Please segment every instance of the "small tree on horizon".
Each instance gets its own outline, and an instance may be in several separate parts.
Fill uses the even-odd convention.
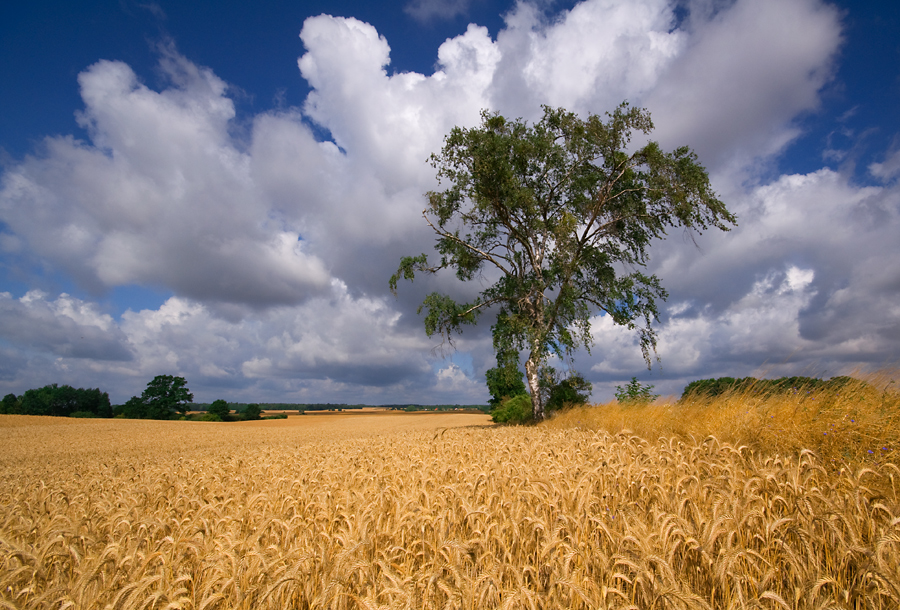
[[[158,375],[149,382],[140,399],[144,409],[144,419],[171,419],[173,415],[178,414],[184,415],[187,411],[188,404],[194,402],[194,396],[188,389],[186,380],[182,377],[177,377],[170,375]],[[133,399],[127,404],[132,404]]]
[[[224,421],[229,417],[231,411],[226,400],[218,399],[213,401],[207,409],[207,413],[216,417]]]
[[[666,154],[655,141],[628,153],[633,130],[648,135],[653,127],[648,111],[622,104],[604,120],[595,114],[582,121],[573,113],[544,106],[543,119],[532,125],[484,111],[480,127],[452,129],[440,154],[430,157],[439,181],[449,183],[444,190],[427,192],[428,204],[422,216],[437,236],[438,263],[429,263],[427,254],[404,257],[388,285],[395,294],[399,279],[413,280],[417,272],[436,273],[443,269],[453,269],[458,279],[486,281],[485,269],[495,278],[473,301],[461,303],[435,291],[427,296],[418,311],[426,310],[425,327],[427,335],[441,334],[445,341],[491,307],[498,313],[492,331],[499,364],[526,354],[525,374],[535,420],[545,419],[545,407],[540,386],[540,371],[552,352],[563,359],[579,347],[591,348],[591,317],[599,313],[639,333],[641,351],[649,368],[651,351],[655,353],[656,336],[650,324],[658,318],[657,301],[668,297],[658,278],[640,271],[649,262],[648,246],[673,226],[701,231],[711,226],[724,230],[736,220],[712,191],[706,171],[687,146]]]
[[[655,385],[645,385],[638,381],[636,377],[632,377],[631,381],[625,386],[616,386],[615,396],[618,403],[625,405],[646,404],[655,401],[660,395],[652,393]]]
[[[243,412],[243,416],[245,420],[257,420],[261,419],[262,410],[259,404],[253,403],[246,406]]]

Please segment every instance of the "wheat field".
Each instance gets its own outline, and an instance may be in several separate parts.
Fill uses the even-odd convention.
[[[849,608],[896,609],[900,598],[900,471],[891,460],[836,468],[809,451],[781,456],[708,438],[660,437],[652,441],[624,430],[617,433],[566,426],[493,427],[486,416],[465,414],[337,414],[243,423],[112,421],[0,416],[0,608],[146,609],[433,608],[779,608],[802,609]]]

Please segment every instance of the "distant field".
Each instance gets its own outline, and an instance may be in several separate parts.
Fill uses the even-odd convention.
[[[0,608],[150,609],[365,608],[897,608],[900,597],[900,469],[890,461],[840,469],[808,452],[777,457],[708,439],[642,438],[626,431],[612,433],[569,426],[499,428],[477,413],[389,413],[299,414],[284,420],[234,423],[166,422],[0,416]]]
[[[490,424],[490,417],[484,414],[378,411],[356,412],[321,412],[302,415],[294,413],[283,419],[223,423],[138,420],[79,419],[10,415],[0,415],[0,441],[5,446],[0,455],[3,478],[8,475],[7,469],[40,471],[53,475],[65,470],[65,460],[90,463],[93,459],[136,455],[151,461],[155,458],[167,461],[174,457],[192,457],[209,455],[231,447],[289,447],[355,438],[363,438],[409,431],[431,431],[454,427]]]

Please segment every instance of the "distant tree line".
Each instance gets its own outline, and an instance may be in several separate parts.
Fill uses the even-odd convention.
[[[462,410],[487,412],[491,409],[489,405],[458,404],[429,404],[407,403],[382,404],[378,405],[330,403],[308,403],[285,406],[285,408],[297,409],[302,412],[309,411],[337,411],[356,410],[373,407],[392,410],[400,410],[409,412],[416,411],[445,411]],[[274,409],[277,407],[270,407],[266,404],[266,409]]]
[[[847,376],[834,377],[827,380],[801,376],[793,376],[774,379],[759,379],[752,377],[736,378],[726,377],[698,380],[689,383],[683,390],[681,401],[691,397],[712,397],[727,393],[736,393],[741,394],[748,393],[764,395],[790,393],[839,390],[851,382],[855,382],[854,378]]]
[[[188,389],[184,378],[161,374],[150,381],[140,397],[133,397],[123,405],[111,405],[108,393],[95,389],[74,388],[68,385],[51,384],[41,388],[27,390],[20,397],[13,394],[6,395],[0,404],[0,414],[12,414],[69,417],[98,417],[102,418],[119,417],[139,419],[172,419],[184,416],[193,397]]]
[[[20,396],[11,393],[6,395],[0,404],[0,414],[42,415],[47,416],[70,417],[112,417],[113,411],[108,394],[97,389],[74,388],[68,385],[59,386],[55,383],[41,388],[27,390]]]
[[[302,403],[304,404],[285,405],[283,410],[294,409],[301,411],[331,411],[354,410],[361,409],[368,405],[358,404],[319,403]],[[276,410],[280,407],[266,405],[266,409]]]
[[[382,408],[394,410],[402,410],[407,412],[426,411],[476,411],[486,413],[490,411],[490,405],[478,405],[472,404],[468,405],[460,404],[442,404],[438,405],[434,404],[430,405],[414,404],[393,404],[389,405],[378,405]]]

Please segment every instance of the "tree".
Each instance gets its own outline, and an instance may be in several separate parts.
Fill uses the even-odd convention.
[[[219,418],[220,420],[225,421],[228,417],[231,410],[225,400],[219,399],[211,403],[207,410],[208,414]]]
[[[491,395],[489,402],[492,409],[498,407],[504,399],[513,397],[519,395],[527,394],[526,388],[516,362],[508,360],[504,362],[498,362],[498,366],[488,370],[486,373],[486,379],[488,390]]]
[[[572,371],[565,379],[552,367],[546,366],[541,369],[540,383],[545,410],[549,412],[562,409],[569,406],[586,404],[590,398],[593,385],[579,373]]]
[[[141,397],[140,401],[144,406],[142,418],[153,419],[169,419],[177,413],[182,415],[186,413],[188,403],[193,403],[193,397],[186,385],[186,380],[182,377],[178,377],[167,375],[159,375],[149,382]],[[129,401],[130,406],[133,401]]]
[[[544,107],[543,119],[532,125],[483,111],[481,126],[470,129],[455,127],[446,138],[441,154],[430,157],[439,181],[449,183],[446,189],[427,193],[428,205],[422,216],[437,236],[438,263],[430,264],[426,254],[404,257],[389,284],[395,294],[399,279],[413,280],[417,272],[435,273],[443,269],[454,269],[459,280],[493,281],[471,302],[460,303],[441,293],[429,293],[419,310],[426,309],[425,328],[429,336],[439,333],[447,340],[489,308],[498,311],[492,335],[498,356],[526,352],[525,372],[535,420],[544,419],[545,411],[540,392],[539,371],[551,353],[568,357],[578,346],[592,347],[590,318],[597,313],[610,316],[615,323],[638,330],[642,352],[649,368],[651,349],[655,354],[656,336],[650,323],[658,319],[657,301],[668,296],[657,277],[640,271],[649,261],[648,246],[673,226],[701,231],[713,226],[726,231],[736,221],[711,189],[707,173],[687,146],[666,154],[655,141],[628,152],[633,130],[648,135],[653,128],[649,113],[623,103],[605,121],[593,114],[584,121],[566,110]]]
[[[261,419],[261,415],[262,411],[260,405],[253,403],[246,406],[243,412],[243,416],[245,420],[257,420]]]
[[[69,416],[73,413],[91,413],[99,417],[112,417],[112,410],[108,394],[97,389],[74,388],[68,385],[59,386],[55,383],[36,389],[29,389],[18,399],[12,394],[3,399],[5,404],[9,398],[9,408],[18,413],[30,415]]]
[[[14,393],[9,393],[3,397],[2,402],[0,405],[0,414],[15,414],[19,413],[20,403],[19,399]]]
[[[632,377],[631,381],[625,386],[616,386],[615,397],[620,404],[627,405],[646,404],[654,401],[659,395],[651,393],[655,386],[641,384],[636,377]]]

